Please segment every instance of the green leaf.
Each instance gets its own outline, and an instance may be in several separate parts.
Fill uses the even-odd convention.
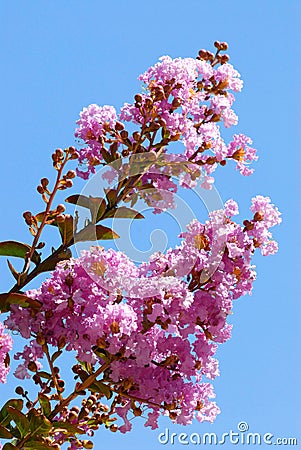
[[[46,224],[53,224],[54,219],[55,220],[57,213],[56,211],[50,211],[47,213],[47,217]],[[45,216],[46,212],[44,211],[39,213],[35,215],[35,217],[38,222],[42,222]]]
[[[104,148],[102,148],[101,151],[101,153],[105,162],[107,163],[111,163],[115,159],[113,155],[108,151]]]
[[[30,245],[15,241],[3,241],[5,242],[0,242],[0,256],[10,256],[17,257],[25,259],[26,255],[30,250],[31,249]],[[35,251],[33,255],[32,260],[36,265],[39,264],[40,260],[40,254]]]
[[[117,190],[115,189],[104,189],[108,203],[110,208],[115,206],[116,205],[117,197]]]
[[[85,434],[85,431],[79,427],[68,422],[58,421],[52,423],[53,428],[57,431],[67,431],[73,434],[73,435],[78,434]]]
[[[27,418],[20,410],[15,408],[11,406],[7,406],[7,411],[10,417],[15,423],[16,424],[19,431],[20,431],[21,437],[24,437],[28,431],[30,427],[30,424]]]
[[[96,225],[90,224],[84,228],[79,232],[75,235],[75,241],[79,242],[100,240],[115,239],[119,238],[119,235],[109,228],[101,225]]]
[[[2,312],[6,312],[10,311],[10,306],[13,304],[19,305],[22,307],[27,308],[29,307],[35,310],[39,310],[41,306],[41,303],[36,300],[30,298],[23,294],[17,293],[2,293],[4,294],[0,294],[0,309]]]
[[[0,411],[0,423],[1,425],[6,426],[9,424],[11,419],[10,418],[7,409],[7,407],[11,406],[19,410],[22,410],[23,406],[23,400],[19,399],[10,399],[5,403]]]
[[[34,440],[35,441],[27,441],[22,448],[22,449],[27,450],[40,450],[51,449],[53,450],[53,447],[46,442],[42,442]]]
[[[89,197],[83,195],[75,194],[76,195],[72,195],[65,199],[66,202],[69,203],[74,204],[78,206],[84,207],[89,209],[90,207]]]
[[[65,218],[64,222],[57,222],[55,218],[57,216],[53,215],[50,215],[49,218],[50,222],[48,222],[49,224],[58,228],[60,232],[63,244],[68,244],[72,241],[74,228],[73,223],[73,218],[70,214],[65,214]],[[35,216],[40,223],[42,221],[44,216],[45,216],[45,212],[42,212],[38,214]],[[53,269],[48,269],[51,270]]]
[[[51,379],[51,374],[48,373],[44,371],[38,371],[37,374],[39,376],[42,378],[49,380]]]
[[[11,444],[11,443],[7,443],[3,446],[2,450],[17,450],[17,447]]]
[[[93,372],[92,364],[88,362],[84,361],[79,361],[81,360],[77,359],[80,364],[83,368],[84,370],[90,374],[94,373]]]
[[[110,361],[110,355],[108,351],[102,348],[95,346],[93,346],[92,349],[93,351],[96,355],[97,356],[103,360],[103,361],[108,362]]]
[[[57,223],[56,220],[53,224],[57,226],[58,226],[61,235],[62,241],[63,244],[66,245],[70,244],[73,239],[74,232],[73,217],[70,215],[68,215],[66,213],[64,222],[61,222]]]
[[[69,196],[65,201],[68,203],[74,204],[78,206],[84,207],[90,210],[91,213],[92,223],[97,223],[102,217],[104,213],[106,208],[106,204],[105,200],[101,197],[96,197],[80,195],[76,194],[76,195]]]
[[[50,401],[47,395],[40,393],[38,395],[39,400],[42,410],[43,414],[47,417],[51,412],[51,406]]]
[[[113,394],[111,390],[107,385],[100,381],[96,381],[88,388],[90,391],[104,394],[108,400],[112,397]]]
[[[85,370],[80,370],[78,373],[79,376],[82,382],[86,381],[88,379],[89,375]]]
[[[12,433],[6,428],[0,424],[0,438],[9,439],[13,438],[14,437]]]
[[[51,422],[43,415],[39,413],[36,409],[31,409],[28,415],[30,420],[30,428],[32,436],[38,435],[42,435],[42,436],[46,434],[51,430],[52,426]]]
[[[67,249],[63,249],[61,253],[59,253],[54,259],[51,255],[40,264],[38,269],[40,273],[54,270],[58,262],[69,259],[72,257],[72,253],[70,249],[66,248]]]
[[[62,354],[62,350],[59,350],[57,351],[53,354],[51,358],[51,362],[54,363],[57,358]]]
[[[91,212],[92,223],[94,224],[101,220],[106,209],[106,203],[104,199],[96,197],[96,198],[90,196],[89,198],[90,206],[89,208]]]
[[[16,270],[10,262],[11,261],[7,260],[7,263],[10,271],[13,276],[18,282],[19,285],[19,279],[21,282],[20,277],[21,279],[21,274],[18,272]],[[27,275],[26,273],[25,276]]]
[[[144,217],[142,214],[137,211],[133,210],[135,209],[128,208],[124,206],[122,206],[120,207],[109,211],[105,216],[105,218],[109,218],[113,217],[116,218],[124,218],[139,219],[143,219]]]

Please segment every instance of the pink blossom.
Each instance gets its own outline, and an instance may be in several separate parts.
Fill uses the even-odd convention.
[[[232,198],[225,203],[225,214],[229,217],[233,217],[231,216],[237,215],[239,214],[238,205]]]
[[[6,362],[6,358],[8,353],[12,348],[13,342],[11,337],[7,332],[6,334],[6,329],[2,323],[0,321],[0,382],[5,384],[7,376],[10,370],[9,366]]]

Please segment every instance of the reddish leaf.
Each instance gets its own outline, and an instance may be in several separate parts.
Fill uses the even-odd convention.
[[[135,210],[130,208],[124,207],[126,206],[122,206],[116,209],[112,210],[111,210],[104,216],[107,218],[112,218],[110,217],[119,218],[124,218],[139,219],[143,219],[144,217],[142,214]]]
[[[3,241],[5,242],[0,242],[0,255],[3,256],[10,256],[17,257],[25,259],[26,255],[30,250],[31,249],[30,245],[15,241]],[[32,260],[36,265],[39,264],[40,260],[40,255],[35,251],[33,255]]]
[[[7,312],[10,310],[10,306],[13,304],[19,305],[25,308],[29,307],[36,310],[39,310],[41,306],[40,302],[36,300],[30,298],[23,294],[17,293],[2,293],[4,294],[0,294],[0,310],[3,312]]]
[[[100,240],[115,239],[119,238],[119,235],[109,228],[101,225],[96,225],[90,224],[75,235],[75,241],[78,242],[91,241]]]

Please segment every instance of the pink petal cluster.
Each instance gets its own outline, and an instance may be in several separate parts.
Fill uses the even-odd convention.
[[[250,175],[253,171],[247,167],[251,162],[257,160],[256,151],[249,145],[253,141],[242,134],[234,136],[233,141],[227,145],[222,137],[219,122],[227,128],[237,124],[238,118],[232,108],[235,98],[232,92],[237,92],[241,90],[243,85],[240,75],[229,62],[215,67],[207,61],[190,58],[172,58],[168,56],[162,56],[157,63],[138,77],[144,84],[144,93],[138,94],[139,100],[132,103],[125,103],[120,112],[119,119],[124,122],[130,122],[140,127],[139,132],[155,125],[161,127],[167,137],[180,142],[184,145],[183,155],[185,159],[195,162],[204,169],[205,175],[203,182],[203,188],[210,189],[214,180],[211,175],[216,169],[219,163],[225,164],[225,158],[234,158],[237,162],[237,169],[244,175]],[[111,129],[111,139],[107,140],[108,143],[115,142],[118,147],[124,143],[114,128],[117,118],[115,108],[108,106],[101,107],[94,104],[82,111],[76,132],[76,136],[82,139],[88,145],[80,150],[80,163],[87,163],[87,171],[78,170],[78,175],[84,178],[88,178],[89,174],[95,172],[95,167],[103,158],[104,138]],[[157,139],[153,141],[150,140],[147,151],[156,150]]]
[[[6,360],[8,352],[12,349],[13,342],[11,336],[7,333],[5,332],[5,328],[3,324],[0,321],[0,383],[4,383],[6,382],[6,378],[8,374],[10,369],[8,365],[7,363],[6,365]]]
[[[86,142],[87,146],[81,149],[79,153],[79,164],[88,163],[88,171],[83,171],[77,168],[77,174],[83,178],[87,178],[89,173],[95,173],[95,165],[99,164],[101,158],[101,149],[103,145],[101,138],[109,132],[111,128],[114,128],[117,118],[116,110],[113,106],[105,105],[101,107],[95,104],[92,104],[83,109],[80,114],[80,119],[76,122],[78,126],[75,133],[75,136]]]
[[[67,351],[76,350],[78,360],[96,365],[102,359],[95,347],[113,356],[105,380],[112,389],[117,389],[121,382],[127,384],[123,405],[116,407],[116,413],[125,423],[119,427],[122,433],[130,430],[131,397],[149,405],[149,413],[145,425],[156,429],[159,414],[161,410],[175,422],[181,424],[190,424],[195,416],[200,421],[213,421],[220,410],[213,400],[215,396],[211,382],[219,374],[218,361],[214,356],[219,345],[231,337],[231,325],[227,323],[227,317],[231,312],[233,300],[251,292],[256,275],[251,260],[256,247],[266,246],[266,242],[258,243],[258,233],[270,236],[268,228],[279,223],[279,212],[266,197],[258,197],[252,200],[252,212],[263,212],[263,217],[255,216],[246,228],[232,221],[231,217],[239,212],[237,205],[232,199],[226,203],[225,210],[214,211],[204,224],[193,220],[182,235],[181,245],[166,252],[154,254],[149,261],[137,266],[122,253],[95,247],[83,252],[81,258],[60,262],[50,278],[43,282],[39,289],[28,291],[28,296],[41,302],[41,310],[35,315],[17,306],[12,306],[12,312],[6,323],[10,329],[20,331],[23,336],[43,336],[47,343],[55,347],[66,346]],[[23,358],[24,362],[14,374],[20,378],[26,377],[27,365],[33,361],[39,366],[37,359],[42,357],[42,352],[36,340],[32,340],[16,358]],[[253,233],[249,230],[253,222],[261,224],[261,229]]]
[[[248,231],[249,235],[254,237],[256,241],[256,245],[260,246],[262,255],[265,256],[272,254],[275,254],[278,250],[278,246],[277,242],[272,239],[272,235],[269,231],[269,228],[282,223],[281,214],[278,209],[271,202],[270,198],[259,195],[252,199],[252,203],[251,210],[254,214],[255,221],[253,228]]]

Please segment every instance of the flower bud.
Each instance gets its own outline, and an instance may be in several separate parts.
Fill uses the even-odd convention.
[[[78,414],[74,411],[70,411],[69,415],[68,416],[68,420],[71,421],[76,420],[78,418]]]
[[[178,98],[174,98],[172,102],[172,106],[175,108],[178,108],[181,104],[181,100]]]
[[[143,99],[144,98],[140,95],[142,94],[136,94],[134,97],[134,98],[136,102],[141,103]]]
[[[225,42],[221,42],[220,44],[220,48],[222,51],[226,51],[228,48],[228,44]]]
[[[124,131],[121,131],[120,135],[122,139],[127,139],[128,137],[128,132],[126,130],[122,130]]]
[[[133,138],[135,141],[139,141],[141,137],[140,133],[136,131],[133,133]]]
[[[203,49],[201,49],[198,53],[199,58],[203,60],[206,60],[207,58],[207,51]]]
[[[70,273],[66,276],[65,280],[65,284],[70,287],[70,285],[71,287],[74,281],[74,278]]]
[[[221,60],[221,64],[223,64],[227,63],[230,59],[229,55],[225,54],[223,56],[222,54]]]
[[[49,180],[47,178],[43,178],[42,177],[41,182],[42,187],[46,188],[49,183]]]
[[[114,334],[116,334],[120,332],[120,328],[118,322],[114,321],[113,321],[110,326],[111,332]]]
[[[32,371],[33,372],[37,372],[37,366],[35,362],[34,361],[30,361],[28,364],[28,370]]]
[[[36,342],[40,345],[41,345],[41,346],[45,344],[46,342],[44,335],[42,333],[38,333],[36,338]]]
[[[135,417],[138,417],[142,415],[142,410],[139,408],[133,408],[133,413]]]
[[[64,153],[62,149],[58,148],[57,150],[56,148],[55,155],[56,155],[58,159],[62,159],[64,157]]]
[[[43,186],[42,185],[38,185],[37,188],[38,193],[43,194],[44,194],[45,190]]]
[[[65,336],[61,335],[58,340],[58,341],[57,345],[59,350],[63,349],[66,344],[66,340]]]
[[[29,211],[27,211],[23,213],[23,218],[24,218],[27,225],[31,225],[32,223],[32,213]]]
[[[22,387],[21,386],[17,386],[15,390],[15,392],[19,395],[23,395],[24,393],[24,391]]]
[[[76,177],[76,172],[73,170],[69,170],[66,175],[67,180],[68,179],[71,179]]]
[[[56,209],[57,212],[60,213],[64,212],[66,209],[66,208],[63,204],[59,204]]]
[[[264,214],[261,210],[260,212],[256,212],[254,215],[254,220],[256,221],[260,221],[264,220]]]
[[[117,121],[115,125],[115,130],[120,131],[121,131],[125,128],[124,127],[123,123]]]
[[[72,160],[78,159],[79,158],[79,154],[77,151],[73,153],[70,158]]]

